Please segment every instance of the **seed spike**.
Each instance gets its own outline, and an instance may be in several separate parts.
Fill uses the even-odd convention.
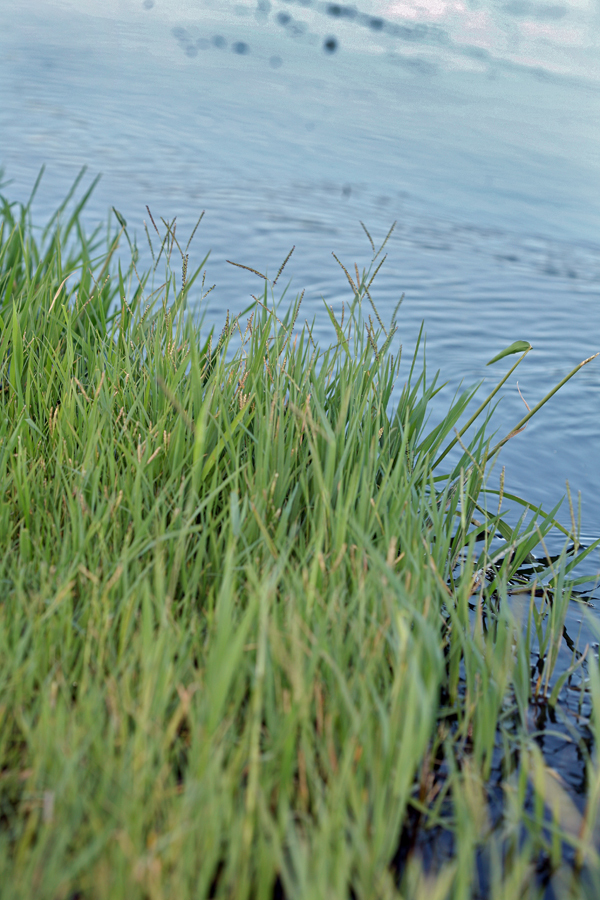
[[[386,237],[381,246],[377,252],[376,256],[378,256],[382,251],[387,243],[387,242],[391,236],[396,226],[397,222],[397,219],[392,225]]]
[[[232,265],[249,271],[263,279],[263,280],[268,281],[268,277],[251,267],[241,264],[236,263],[230,260],[226,260],[226,262]]]
[[[305,294],[305,289],[303,289],[296,305],[292,321],[290,327],[289,332],[291,336],[291,332],[292,333],[296,323],[301,305]]]
[[[144,219],[144,227],[149,245],[151,252],[153,263],[156,263],[155,255],[149,233],[148,229],[147,224]]]
[[[186,253],[191,243],[200,224],[205,214],[205,210],[203,210],[199,217],[188,241],[186,247]]]
[[[387,337],[388,333],[381,319],[377,309],[367,287],[365,285],[365,290],[379,324],[382,329]]]
[[[282,264],[273,282],[273,287],[274,287],[295,249],[295,245],[294,244]]]
[[[347,269],[346,268],[336,255],[336,254],[332,252],[332,255],[338,263],[344,272],[355,294],[358,294],[358,290],[353,281]]]
[[[360,223],[370,243],[373,252],[375,255],[375,246],[371,236],[369,232],[366,227],[362,221],[360,221]]]
[[[367,287],[370,288],[377,275],[384,263],[387,258],[387,254],[386,254],[379,263],[375,270],[375,271],[370,279],[368,284]]]
[[[149,215],[151,221],[160,239],[160,234],[157,227],[149,207],[150,206],[146,205],[146,208]]]
[[[394,310],[391,321],[391,325],[394,326],[396,321],[396,317],[399,309],[404,299],[405,295],[405,293],[403,292]]]

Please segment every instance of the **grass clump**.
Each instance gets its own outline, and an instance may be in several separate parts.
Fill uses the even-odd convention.
[[[549,883],[573,896],[592,896],[600,883],[596,837],[600,768],[583,740],[588,794],[577,804],[551,769],[529,724],[533,702],[556,710],[564,681],[581,675],[581,692],[593,707],[589,725],[595,741],[600,703],[598,668],[575,650],[569,670],[554,671],[576,563],[592,549],[579,548],[575,528],[561,557],[534,566],[533,551],[557,522],[540,511],[511,527],[502,518],[503,493],[485,487],[489,465],[499,453],[487,434],[494,390],[462,426],[475,389],[457,395],[442,422],[430,428],[427,408],[439,389],[416,354],[406,370],[395,348],[396,321],[385,327],[372,300],[372,282],[381,258],[374,246],[371,271],[346,273],[352,292],[342,321],[329,310],[338,342],[327,349],[316,346],[309,325],[296,329],[300,298],[279,318],[267,279],[246,320],[229,316],[218,340],[185,311],[203,265],[191,273],[173,223],[162,222],[152,272],[139,277],[135,252],[127,272],[115,261],[119,238],[96,232],[90,239],[66,206],[37,240],[28,209],[3,201],[0,231],[0,586],[0,895],[13,898],[392,898],[535,897]],[[511,611],[510,592],[527,590],[530,607],[520,622]],[[541,648],[542,668],[531,677],[532,645]],[[152,282],[164,261],[167,276],[156,290]],[[182,278],[171,271],[172,255],[182,260]],[[509,347],[523,359],[530,345]]]

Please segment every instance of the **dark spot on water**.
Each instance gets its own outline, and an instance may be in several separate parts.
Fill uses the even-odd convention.
[[[551,71],[545,70],[539,67],[531,67],[533,68],[528,68],[528,72],[539,81],[549,83],[556,82],[556,76]],[[505,68],[509,68],[506,65]]]
[[[484,48],[472,46],[465,46],[461,48],[464,55],[475,59],[486,60],[490,59],[490,52]]]
[[[295,21],[289,13],[285,12],[280,12],[277,16],[277,22],[283,27],[287,29],[289,35],[295,37],[299,37],[303,35],[307,32],[308,28],[307,23],[300,21]]]
[[[416,75],[427,76],[431,76],[438,73],[438,66],[434,63],[422,58],[418,57],[403,56],[399,54],[392,54],[389,58],[393,63]]]
[[[185,28],[179,27],[174,27],[171,32],[180,45],[184,52],[189,57],[196,57],[198,50],[202,45],[202,38],[195,42],[193,41],[191,36]]]
[[[424,25],[419,24],[415,26],[411,26],[399,25],[394,28],[394,33],[403,40],[419,42],[422,42],[428,38],[428,28]]]
[[[212,39],[212,44],[219,49],[222,49],[226,47],[227,43],[225,39],[222,35],[214,35]]]
[[[144,9],[149,10],[153,8],[154,6],[154,0],[144,0],[143,4],[142,4]]]
[[[383,29],[385,24],[383,19],[378,17],[373,17],[368,19],[368,25],[372,30],[379,31]]]
[[[326,38],[323,44],[323,48],[326,53],[333,53],[337,50],[338,46],[338,40],[334,37]]]
[[[294,37],[299,37],[306,33],[308,27],[305,22],[297,22],[292,23],[288,29],[290,34]]]
[[[315,123],[313,121],[310,121],[306,122],[305,127],[308,132],[310,132],[314,131],[315,127]]]
[[[349,184],[345,184],[342,189],[342,192],[343,196],[348,197],[351,195],[351,187]]]
[[[556,276],[560,275],[560,271],[555,265],[549,262],[542,269],[543,273],[550,276]]]
[[[240,55],[247,55],[250,51],[249,45],[242,41],[239,41],[232,44],[232,51]]]
[[[272,69],[279,69],[282,65],[283,62],[280,56],[271,56],[269,60],[269,63]]]
[[[330,4],[326,10],[329,15],[335,17],[339,17],[354,18],[357,13],[354,7],[337,4]]]

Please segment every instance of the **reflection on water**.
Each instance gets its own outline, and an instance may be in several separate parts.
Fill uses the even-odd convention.
[[[251,15],[264,26],[270,22],[281,28],[288,37],[321,47],[327,52],[334,52],[340,47],[386,53],[396,61],[422,74],[438,72],[451,56],[461,67],[493,65],[505,68],[512,66],[536,67],[536,77],[547,78],[557,73],[597,80],[600,76],[597,54],[599,12],[593,3],[575,4],[532,2],[521,0],[503,3],[469,3],[434,0],[395,2],[366,2],[361,5],[333,3],[320,0],[284,0],[278,3],[259,0],[256,4],[239,4],[234,7],[234,16],[243,19]],[[189,32],[184,36],[185,29],[178,29],[184,51],[189,57],[211,45],[206,37],[193,38]],[[207,6],[218,10],[222,20],[231,6],[205,3],[202,19],[206,17]],[[183,14],[180,7],[162,3],[162,9],[172,15]],[[337,30],[335,35],[325,34],[332,29]],[[251,49],[246,43],[244,53]]]
[[[207,209],[196,252],[212,247],[207,277],[216,282],[206,321],[220,323],[225,308],[242,308],[256,288],[251,273],[226,265],[227,258],[274,272],[293,244],[297,249],[288,267],[292,293],[306,288],[304,312],[324,339],[331,337],[321,298],[336,306],[346,297],[346,280],[331,257],[332,250],[348,264],[368,265],[370,248],[358,220],[380,239],[397,219],[387,262],[376,282],[379,309],[390,312],[404,290],[402,339],[406,355],[425,318],[429,367],[440,367],[449,384],[439,403],[444,403],[463,377],[467,383],[495,374],[484,364],[503,346],[518,338],[534,344],[518,383],[530,406],[574,365],[600,348],[600,165],[597,151],[600,126],[599,14],[597,5],[513,1],[464,4],[458,0],[340,3],[311,0],[181,2],[176,0],[87,0],[84,14],[76,0],[30,0],[2,12],[0,35],[0,163],[13,183],[7,194],[24,199],[42,163],[48,164],[36,211],[41,218],[57,205],[82,164],[104,176],[87,212],[91,222],[105,217],[114,203],[142,238],[146,203],[157,215],[177,216],[180,230],[191,229],[199,211]],[[600,534],[600,364],[590,364],[505,450],[510,487],[550,507],[564,491],[565,480],[582,495],[582,529],[585,540]],[[514,381],[503,391],[498,430],[507,431],[524,409]]]

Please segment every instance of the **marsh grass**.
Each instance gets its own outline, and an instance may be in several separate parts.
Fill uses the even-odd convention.
[[[594,752],[599,724],[600,682],[596,660],[575,647],[569,671],[555,671],[567,607],[575,601],[576,563],[595,548],[580,548],[575,523],[559,558],[535,561],[534,556],[556,519],[511,496],[524,514],[515,527],[505,524],[505,487],[488,488],[488,472],[503,442],[492,448],[489,433],[495,389],[468,419],[476,388],[458,394],[441,422],[431,427],[428,407],[439,389],[417,350],[408,364],[398,350],[396,319],[385,325],[375,307],[373,277],[383,257],[374,244],[370,271],[345,271],[350,291],[342,322],[327,309],[338,339],[334,346],[318,347],[296,301],[283,313],[269,279],[257,272],[261,290],[244,318],[228,316],[220,337],[206,332],[186,310],[191,289],[201,283],[203,265],[188,274],[188,254],[172,223],[151,221],[152,271],[139,276],[135,251],[126,271],[116,254],[127,232],[86,236],[79,220],[85,198],[70,212],[68,203],[37,238],[26,206],[3,202],[0,232],[0,592],[0,895],[12,898],[350,898],[536,897],[550,883],[565,896],[595,896],[600,888],[598,841],[600,770]],[[565,680],[577,678],[590,710],[588,745],[571,729],[586,771],[587,793],[575,799],[545,758],[530,724],[532,704],[556,710]],[[426,866],[420,846],[439,831],[446,834],[448,851]],[[510,349],[510,374],[531,349],[520,342]],[[520,618],[513,612],[513,592],[526,597]],[[500,798],[491,790],[491,773],[500,773]],[[544,663],[531,674],[533,644]],[[493,365],[509,365],[508,350]]]

